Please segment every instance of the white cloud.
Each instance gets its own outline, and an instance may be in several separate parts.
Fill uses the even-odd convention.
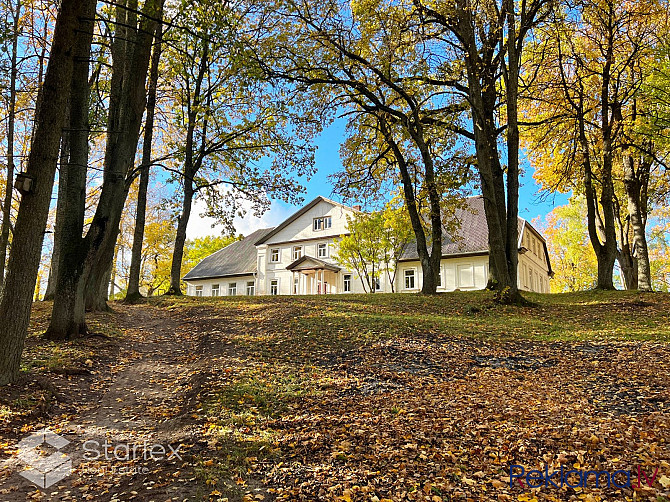
[[[248,235],[258,229],[273,227],[279,224],[299,209],[273,200],[270,209],[263,214],[260,218],[255,217],[250,210],[244,218],[236,217],[234,223],[236,234]],[[217,225],[213,228],[214,219],[207,217],[202,217],[201,214],[205,212],[206,206],[203,200],[195,200],[187,229],[187,238],[192,239],[209,235],[220,235],[222,230],[221,226]]]

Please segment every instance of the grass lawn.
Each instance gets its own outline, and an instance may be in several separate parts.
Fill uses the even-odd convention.
[[[157,298],[138,306],[113,305],[115,313],[93,316],[93,329],[105,335],[56,345],[40,340],[49,305],[37,305],[23,365],[25,374],[53,382],[62,396],[48,394],[49,386],[29,387],[40,394],[22,393],[23,402],[10,392],[0,401],[6,445],[32,427],[46,425],[65,433],[76,424],[96,424],[112,436],[166,435],[185,444],[185,464],[153,466],[146,478],[79,479],[66,488],[102,500],[111,492],[121,500],[316,500],[320,501],[575,500],[670,500],[670,295],[621,292],[589,292],[559,295],[526,294],[532,305],[525,307],[497,306],[488,292],[456,292],[429,297],[401,294],[281,297]],[[619,487],[587,476],[587,487],[527,486],[525,477],[509,486],[511,465],[550,472],[576,470],[567,481],[574,485],[581,470],[631,471],[630,486]],[[41,414],[30,411],[35,400],[53,401]],[[617,484],[626,485],[626,473],[618,473]],[[650,478],[638,485],[638,469]],[[87,406],[80,406],[79,395],[86,395]]]

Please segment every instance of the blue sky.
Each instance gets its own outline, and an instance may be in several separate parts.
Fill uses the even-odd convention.
[[[332,193],[333,187],[328,180],[328,176],[342,169],[339,153],[339,148],[345,134],[344,128],[345,120],[339,119],[323,132],[317,141],[316,164],[318,171],[309,182],[303,182],[306,188],[305,201],[307,202],[320,195],[338,200],[340,198]],[[568,199],[568,195],[557,194],[542,197],[539,193],[539,187],[532,178],[532,171],[526,160],[522,159],[522,166],[524,174],[521,180],[519,211],[519,216],[530,221],[539,216],[543,217],[556,206],[566,204]],[[277,201],[273,201],[271,209],[259,219],[250,215],[244,218],[236,218],[235,223],[237,232],[246,235],[260,228],[265,228],[277,225],[300,208]],[[213,219],[199,217],[204,206],[196,202],[188,228],[188,237],[192,238],[208,235],[215,235],[220,233],[221,229],[217,227],[212,228]]]

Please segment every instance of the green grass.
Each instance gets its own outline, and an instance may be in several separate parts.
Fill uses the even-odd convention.
[[[393,337],[421,334],[507,340],[519,338],[541,341],[619,340],[670,341],[670,295],[662,293],[648,294],[617,291],[595,291],[565,294],[523,294],[533,305],[522,307],[497,305],[489,291],[446,293],[428,297],[414,294],[389,294],[275,297],[164,298],[153,301],[169,308],[210,307],[214,313],[217,308],[237,310],[242,322],[257,320],[268,330],[255,336],[244,336],[241,342],[257,344],[283,342],[299,345],[314,340],[333,347]],[[280,334],[291,333],[290,341]]]

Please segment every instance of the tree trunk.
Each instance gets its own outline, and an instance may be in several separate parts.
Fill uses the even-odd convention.
[[[471,13],[466,9],[461,9],[459,28],[465,38],[463,43],[466,48],[465,63],[468,81],[468,91],[472,117],[478,173],[479,172],[488,232],[489,256],[489,273],[488,288],[500,291],[508,287],[515,287],[510,276],[507,251],[508,244],[507,231],[507,209],[504,176],[500,163],[497,145],[497,137],[495,117],[497,110],[495,71],[491,71],[490,65],[480,61]]]
[[[147,194],[150,175],[151,155],[154,119],[161,47],[162,25],[158,25],[156,33],[156,42],[152,56],[147,99],[145,127],[145,132],[143,142],[143,150],[138,193],[137,206],[129,275],[129,282],[125,301],[131,303],[136,301],[142,296],[139,290],[142,258],[142,248],[146,217]]]
[[[520,64],[517,46],[517,34],[515,4],[514,0],[506,0],[507,20],[507,44],[508,64],[507,71],[502,72],[506,77],[507,144],[507,182],[506,247],[507,269],[511,299],[517,300],[518,296],[518,210],[519,188],[519,147],[518,104],[519,68]]]
[[[201,94],[203,81],[210,63],[209,58],[209,45],[205,42],[200,60],[200,64],[189,109],[185,147],[185,153],[183,173],[184,193],[182,204],[182,211],[179,217],[171,266],[170,286],[167,294],[176,295],[181,295],[181,270],[187,227],[192,207],[193,196],[195,192],[194,179],[201,165],[205,154],[203,150],[206,143],[202,142],[198,153],[195,152],[195,132],[198,119],[198,109],[203,100]],[[207,118],[203,117],[203,131],[207,126]]]
[[[14,238],[7,269],[5,288],[12,294],[2,295],[0,302],[0,385],[10,382],[17,376],[30,317],[33,296],[42,250],[43,238],[50,206],[62,130],[65,122],[65,111],[73,67],[73,48],[81,19],[93,0],[62,0],[57,17],[47,69],[42,89],[43,100],[37,110],[31,150],[28,158],[26,172],[34,181],[30,191],[22,195],[14,231]]]
[[[52,268],[56,268],[54,299],[54,303],[49,327],[44,336],[52,340],[66,340],[86,333],[82,274],[85,256],[82,234],[84,225],[86,194],[86,186],[89,146],[89,106],[90,98],[89,65],[95,14],[95,2],[84,15],[81,29],[78,33],[75,49],[75,61],[73,69],[70,94],[69,143],[69,157],[66,164],[61,165],[61,182],[64,193],[63,200],[59,198],[57,211],[59,227],[55,239],[59,246],[59,255],[52,258]]]
[[[12,48],[9,89],[9,101],[7,113],[7,157],[6,178],[4,199],[2,209],[2,224],[0,228],[0,295],[4,287],[5,270],[7,251],[9,240],[11,211],[12,205],[14,165],[14,143],[16,108],[16,85],[18,70],[18,43],[20,24],[21,1],[17,0],[13,15]]]
[[[178,222],[175,243],[172,260],[171,269],[171,282],[168,294],[175,295],[181,295],[181,269],[186,238],[186,231],[192,207],[193,195],[192,179],[184,179],[184,196],[182,206],[182,211],[179,217]]]
[[[625,244],[617,254],[617,258],[621,271],[623,281],[623,285],[626,290],[634,290],[638,289],[638,266],[637,261],[633,256],[632,251],[629,244]]]
[[[402,151],[393,137],[385,116],[377,116],[378,124],[387,144],[391,149],[398,165],[401,177],[404,199],[416,241],[417,251],[422,268],[422,278],[423,282],[422,293],[429,294],[435,294],[437,286],[437,276],[435,272],[439,273],[439,262],[441,258],[441,241],[433,246],[433,250],[440,245],[436,260],[438,265],[435,269],[432,258],[435,258],[435,250],[433,256],[429,255],[426,236],[417,206],[412,178],[406,161]],[[432,213],[430,222],[434,222],[434,217]],[[433,209],[431,197],[431,213]],[[441,237],[441,224],[439,230]]]
[[[641,178],[649,171],[643,159],[636,173],[634,159],[630,156],[626,156],[624,160],[624,184],[627,200],[627,207],[633,234],[633,249],[631,250],[631,255],[637,263],[637,274],[635,287],[643,291],[652,291],[650,266],[647,241],[646,236],[646,219],[644,215],[647,211],[642,209],[641,195],[642,189],[647,186]]]
[[[61,141],[61,146],[59,166],[59,172],[56,213],[53,238],[53,246],[48,277],[47,287],[44,296],[44,300],[53,300],[55,295],[56,285],[60,260],[60,254],[62,234],[62,229],[65,207],[67,203],[67,167],[69,160],[69,131],[64,131]],[[75,69],[77,64],[75,61]]]
[[[139,29],[135,29],[137,16],[132,9],[121,5],[117,6],[117,14],[130,29],[125,36],[118,35],[114,42],[113,58],[112,95],[110,105],[103,185],[99,202],[86,238],[88,250],[85,271],[85,305],[88,310],[107,310],[106,288],[123,210],[129,187],[127,176],[133,163],[139,138],[139,132],[146,102],[145,87],[153,39],[162,10],[162,0],[150,0],[145,3]]]

